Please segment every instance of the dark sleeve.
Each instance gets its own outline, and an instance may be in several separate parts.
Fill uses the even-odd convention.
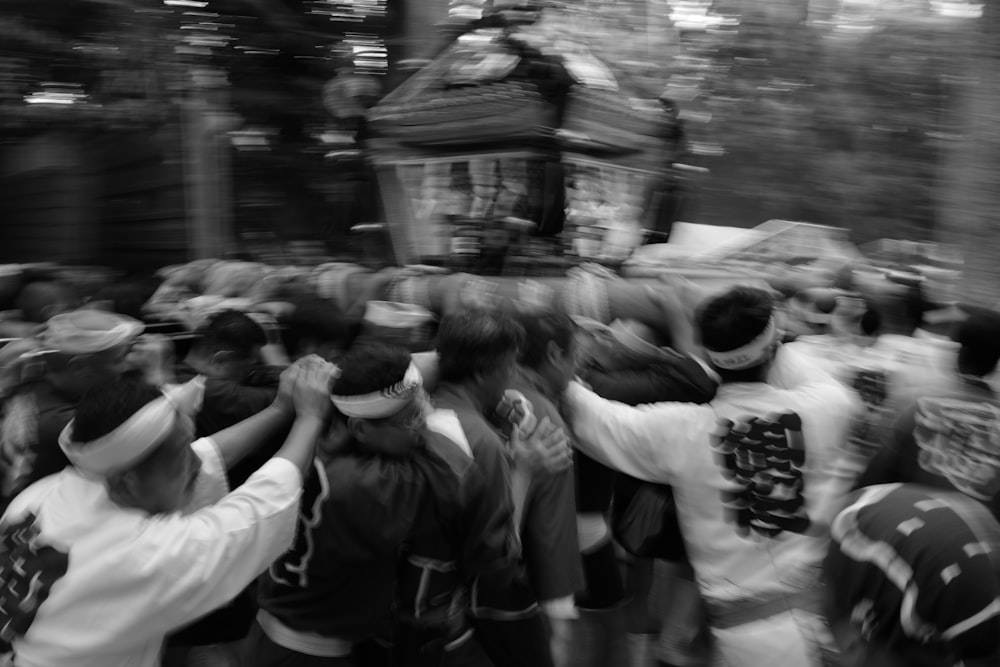
[[[58,443],[60,435],[69,422],[73,419],[75,411],[74,406],[60,405],[60,406],[40,411],[38,417],[38,438],[35,448],[34,457],[30,472],[22,489],[31,484],[45,477],[59,472],[70,463]]]
[[[856,482],[855,489],[873,485],[897,482],[908,482],[907,466],[903,463],[909,458],[915,456],[917,446],[913,435],[916,411],[915,406],[905,410],[896,421],[892,428],[887,430],[885,441],[872,458]]]
[[[465,581],[509,568],[514,562],[515,555],[511,550],[507,532],[510,516],[501,504],[491,501],[487,483],[479,470],[472,466],[462,480],[460,489],[462,508],[459,524],[459,566],[463,571]]]
[[[651,367],[613,371],[594,371],[586,378],[598,395],[604,398],[632,405],[670,401],[705,403],[714,398],[717,385],[702,366],[692,359],[685,357],[658,362]]]
[[[576,509],[578,513],[605,513],[610,508],[614,491],[617,472],[590,457],[577,449],[574,453],[574,461],[573,470],[575,475]]]
[[[583,588],[583,575],[576,526],[575,487],[573,470],[569,469],[557,474],[540,476],[532,481],[521,534],[524,558],[531,585],[540,600],[553,600],[574,594]]]
[[[277,392],[277,386],[249,386],[229,381],[214,379],[207,379],[202,407],[195,419],[197,437],[206,437],[230,427],[266,409],[273,401]],[[241,485],[279,450],[291,427],[284,429],[241,460],[227,472],[230,487],[235,488]]]
[[[324,528],[331,544],[337,544],[338,553],[346,562],[365,562],[390,556],[401,547],[411,530],[424,493],[424,477],[410,461],[346,456],[333,459],[326,467],[329,484],[329,497]]]
[[[508,533],[513,520],[513,509],[510,491],[510,476],[503,443],[498,435],[481,426],[482,431],[476,432],[466,426],[466,432],[473,454],[476,469],[483,482],[483,493],[486,503],[493,507],[497,516],[492,520],[503,525]]]
[[[272,403],[277,393],[277,386],[248,386],[229,381],[216,379],[207,379],[203,402],[196,420],[197,437],[206,437],[240,422],[262,411]]]
[[[525,576],[523,567],[519,561],[520,551],[514,531],[512,499],[510,493],[510,479],[504,451],[504,445],[499,436],[482,424],[468,424],[463,421],[478,470],[483,477],[486,502],[494,508],[495,515],[491,520],[497,531],[493,539],[503,541],[505,552],[513,555],[501,569],[481,574],[475,583],[476,599],[474,614],[484,614],[490,616],[497,612],[507,619],[532,614],[537,600]]]

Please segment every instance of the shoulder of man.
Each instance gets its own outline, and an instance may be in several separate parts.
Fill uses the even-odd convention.
[[[471,449],[471,445],[466,440],[464,431],[458,431],[446,422],[444,426],[439,425],[444,421],[441,417],[436,417],[437,424],[428,426],[424,435],[426,451],[429,456],[438,461],[449,471],[459,477],[467,475],[475,468],[475,463]]]
[[[521,391],[531,404],[536,418],[540,421],[543,417],[548,417],[553,424],[565,428],[565,423],[556,404],[549,398],[543,394],[537,389],[526,384],[516,385],[513,388]]]
[[[502,437],[485,416],[470,406],[447,402],[435,403],[435,412],[453,416],[447,420],[453,424],[443,434],[462,445],[467,445],[471,456],[478,460],[485,450],[495,448],[499,451],[503,451],[504,446]],[[433,424],[435,419],[439,419],[433,415],[427,419],[429,425]],[[464,443],[456,437],[459,430],[464,436]],[[454,423],[455,419],[459,428],[455,430]],[[437,426],[432,430],[440,430]]]
[[[314,469],[306,479],[305,486],[318,483],[318,476],[325,476],[325,481],[329,488],[327,496],[331,502],[354,501],[366,498],[384,499],[397,494],[405,495],[416,486],[423,486],[425,478],[413,457],[397,458],[387,458],[375,456],[363,456],[355,454],[342,454],[328,459],[320,468]]]

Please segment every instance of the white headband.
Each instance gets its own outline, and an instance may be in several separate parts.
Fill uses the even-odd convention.
[[[778,336],[778,331],[776,319],[773,314],[765,329],[755,338],[742,346],[732,350],[722,352],[718,351],[706,350],[708,358],[717,368],[727,370],[741,370],[753,367],[764,361],[768,352]]]
[[[204,385],[203,379],[197,378],[181,386],[165,391],[163,395],[144,406],[118,427],[107,434],[90,442],[80,442],[72,440],[75,420],[71,420],[59,435],[59,446],[73,465],[83,472],[102,477],[106,477],[129,469],[161,445],[174,429],[179,414],[188,412],[200,403]]]
[[[379,419],[391,416],[404,408],[417,394],[422,385],[422,376],[416,365],[411,362],[402,380],[391,387],[366,394],[355,396],[332,396],[331,399],[336,408],[345,416],[366,419]]]
[[[132,341],[142,333],[145,327],[143,323],[128,317],[99,311],[78,310],[57,315],[49,319],[41,336],[43,343],[48,347],[70,355],[97,353]]]

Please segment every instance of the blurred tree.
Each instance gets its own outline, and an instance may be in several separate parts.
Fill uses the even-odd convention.
[[[595,52],[614,63],[644,94],[658,95],[664,84],[685,118],[695,163],[713,170],[693,221],[750,227],[770,218],[796,219],[851,228],[858,243],[886,236],[920,239],[961,236],[975,249],[989,244],[992,182],[997,96],[997,2],[985,3],[986,13],[973,32],[970,21],[934,19],[927,0],[886,0],[879,4],[818,0],[672,0],[675,20],[665,19],[666,0],[574,0],[564,4],[592,10],[601,21],[580,22]],[[237,225],[290,237],[323,236],[361,221],[376,211],[353,140],[356,122],[331,115],[329,79],[362,75],[385,82],[396,59],[426,57],[420,45],[445,7],[445,0],[72,0],[5,0],[0,25],[0,139],[60,123],[77,128],[155,127],[169,117],[175,100],[190,87],[192,70],[220,72],[221,101],[239,116],[241,138],[233,159]],[[58,103],[30,104],[25,101],[53,80],[69,87],[55,91]],[[643,21],[659,27],[639,40],[635,26]],[[679,50],[674,25],[684,29]]]
[[[997,243],[1000,238],[1000,192],[997,187],[997,176],[1000,172],[1000,9],[996,2],[985,2],[983,17],[954,51],[956,55],[952,76],[958,83],[955,109],[956,132],[945,153],[939,202],[938,240],[959,245],[963,255],[963,297],[971,302],[996,307],[1000,298],[1000,264],[997,260]]]
[[[935,223],[935,194],[940,136],[947,131],[951,90],[947,75],[950,44],[961,37],[962,26],[915,12],[874,17],[837,15],[841,3],[782,2],[715,2],[716,11],[738,16],[738,28],[685,39],[686,52],[699,59],[694,73],[674,73],[697,78],[697,90],[684,105],[699,162],[712,170],[695,221],[749,227],[772,217],[848,227],[859,244],[882,237],[930,239]]]

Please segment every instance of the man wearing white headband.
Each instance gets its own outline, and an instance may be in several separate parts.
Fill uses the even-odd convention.
[[[193,442],[192,406],[198,402],[199,384],[189,384],[165,393],[139,379],[127,377],[85,393],[73,419],[60,437],[60,445],[73,466],[34,484],[12,501],[0,522],[0,577],[6,584],[0,602],[0,640],[13,646],[18,665],[37,667],[156,667],[165,635],[228,602],[291,544],[303,475],[329,411],[327,395],[332,367],[309,359],[287,371],[275,405],[223,432]],[[243,485],[227,494],[225,470],[292,421],[296,417],[282,449]]]
[[[854,403],[848,391],[824,371],[809,365],[787,345],[778,352],[779,330],[772,297],[762,290],[737,286],[703,304],[695,320],[708,360],[723,382],[710,404],[663,403],[634,407],[602,399],[576,382],[565,393],[565,405],[580,449],[595,460],[641,480],[672,484],[682,532],[703,598],[708,606],[713,636],[726,664],[732,667],[819,667],[824,649],[820,605],[820,567],[828,542],[828,527],[838,501],[849,488],[850,481],[831,475]]]
[[[58,445],[59,434],[70,420],[79,397],[90,388],[116,379],[130,367],[128,356],[131,347],[144,328],[142,323],[128,317],[97,310],[76,310],[51,317],[39,339],[40,348],[30,361],[23,364],[33,376],[11,399],[7,407],[8,417],[4,422],[2,437],[6,462],[4,491],[9,499],[37,480],[61,470],[69,463]]]
[[[440,424],[426,424],[429,410],[420,373],[404,349],[371,344],[353,350],[338,361],[340,375],[332,389],[331,402],[343,418],[335,420],[324,438],[341,442],[321,449],[329,454],[316,460],[308,474],[299,519],[299,539],[261,578],[258,600],[261,608],[250,641],[248,667],[325,667],[363,664],[377,637],[395,643],[396,663],[413,667],[448,664],[474,667],[481,664],[466,618],[466,591],[473,577],[505,566],[504,535],[493,516],[499,511],[484,498],[486,486],[468,452],[440,432]],[[395,636],[385,636],[386,629],[395,627]],[[344,425],[349,436],[340,438]]]

